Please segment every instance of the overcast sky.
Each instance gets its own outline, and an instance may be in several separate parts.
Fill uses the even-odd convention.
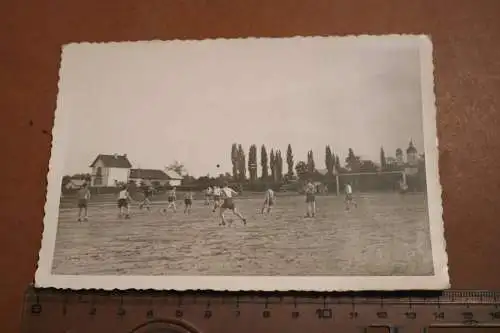
[[[242,144],[247,152],[250,144],[257,144],[259,148],[263,143],[269,148],[279,148],[284,153],[288,144],[292,145],[296,161],[306,159],[307,150],[313,150],[317,167],[324,168],[324,151],[327,144],[344,159],[350,147],[361,157],[379,162],[380,146],[385,147],[386,155],[393,156],[398,147],[406,149],[412,137],[419,151],[423,151],[422,112],[420,78],[419,41],[414,37],[387,36],[356,38],[311,38],[222,40],[93,44],[74,44],[64,50],[60,90],[64,105],[58,105],[58,112],[70,113],[68,148],[65,169],[66,174],[89,172],[89,165],[97,154],[127,153],[135,168],[162,168],[176,160],[184,163],[190,174],[197,176],[231,171],[230,149],[233,142]]]

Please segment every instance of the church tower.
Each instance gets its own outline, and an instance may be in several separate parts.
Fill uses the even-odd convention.
[[[406,151],[407,155],[407,163],[411,165],[414,165],[418,163],[418,154],[417,150],[414,145],[412,140],[411,139],[408,147]]]

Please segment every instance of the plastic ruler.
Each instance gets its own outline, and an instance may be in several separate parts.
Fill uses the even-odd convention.
[[[116,292],[39,290],[31,289],[26,293],[23,317],[23,333],[84,333],[88,332],[125,333],[259,333],[274,332],[301,333],[340,332],[344,333],[355,332],[486,332],[491,333],[500,332],[500,292],[486,291],[461,291],[453,290],[441,292],[337,293],[227,293],[193,292],[186,293],[172,292]]]

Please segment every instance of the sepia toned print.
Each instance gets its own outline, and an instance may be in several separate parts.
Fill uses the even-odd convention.
[[[449,284],[443,228],[436,131],[436,115],[431,40],[426,36],[394,35],[376,36],[264,38],[69,44],[63,47],[44,224],[44,231],[36,284],[42,287],[117,289],[304,290],[354,290],[445,289]]]

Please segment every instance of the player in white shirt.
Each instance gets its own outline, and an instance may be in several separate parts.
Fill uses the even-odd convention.
[[[348,182],[345,186],[345,202],[346,208],[345,208],[347,211],[351,209],[350,208],[353,204],[356,208],[357,207],[357,203],[353,200],[352,193],[352,187],[350,183]]]
[[[306,198],[307,210],[306,217],[315,217],[316,213],[316,200],[315,198],[316,188],[313,183],[309,180],[308,180],[306,185],[304,189],[305,191]]]
[[[246,226],[246,220],[242,215],[236,208],[233,200],[233,196],[238,194],[238,193],[229,187],[227,183],[225,183],[224,186],[221,191],[223,202],[221,206],[220,207],[220,211],[221,225],[225,225],[226,223],[224,215],[225,210],[228,209],[230,210],[243,221],[243,222]]]
[[[84,221],[88,221],[88,201],[90,200],[91,194],[87,184],[86,181],[78,191],[77,193],[78,201],[78,209],[79,207],[78,220],[79,222]]]
[[[268,188],[265,193],[265,197],[262,209],[261,210],[261,214],[265,214],[264,213],[267,207],[267,213],[269,214],[276,201],[276,197],[274,191],[270,188]]]
[[[117,202],[119,210],[119,218],[124,217],[127,219],[131,218],[130,217],[130,202],[133,201],[128,190],[128,185],[124,185],[120,190],[119,194],[118,195],[118,202]]]
[[[216,186],[214,186],[212,196],[213,194],[213,199],[214,203],[213,212],[217,211],[216,210],[220,205],[222,193],[222,189],[220,187]]]
[[[408,187],[406,183],[402,180],[400,180],[399,183],[399,190],[401,194],[403,194],[407,193],[408,189]]]
[[[205,205],[210,205],[210,198],[212,194],[212,187],[209,186],[205,191],[205,202],[204,200]]]

